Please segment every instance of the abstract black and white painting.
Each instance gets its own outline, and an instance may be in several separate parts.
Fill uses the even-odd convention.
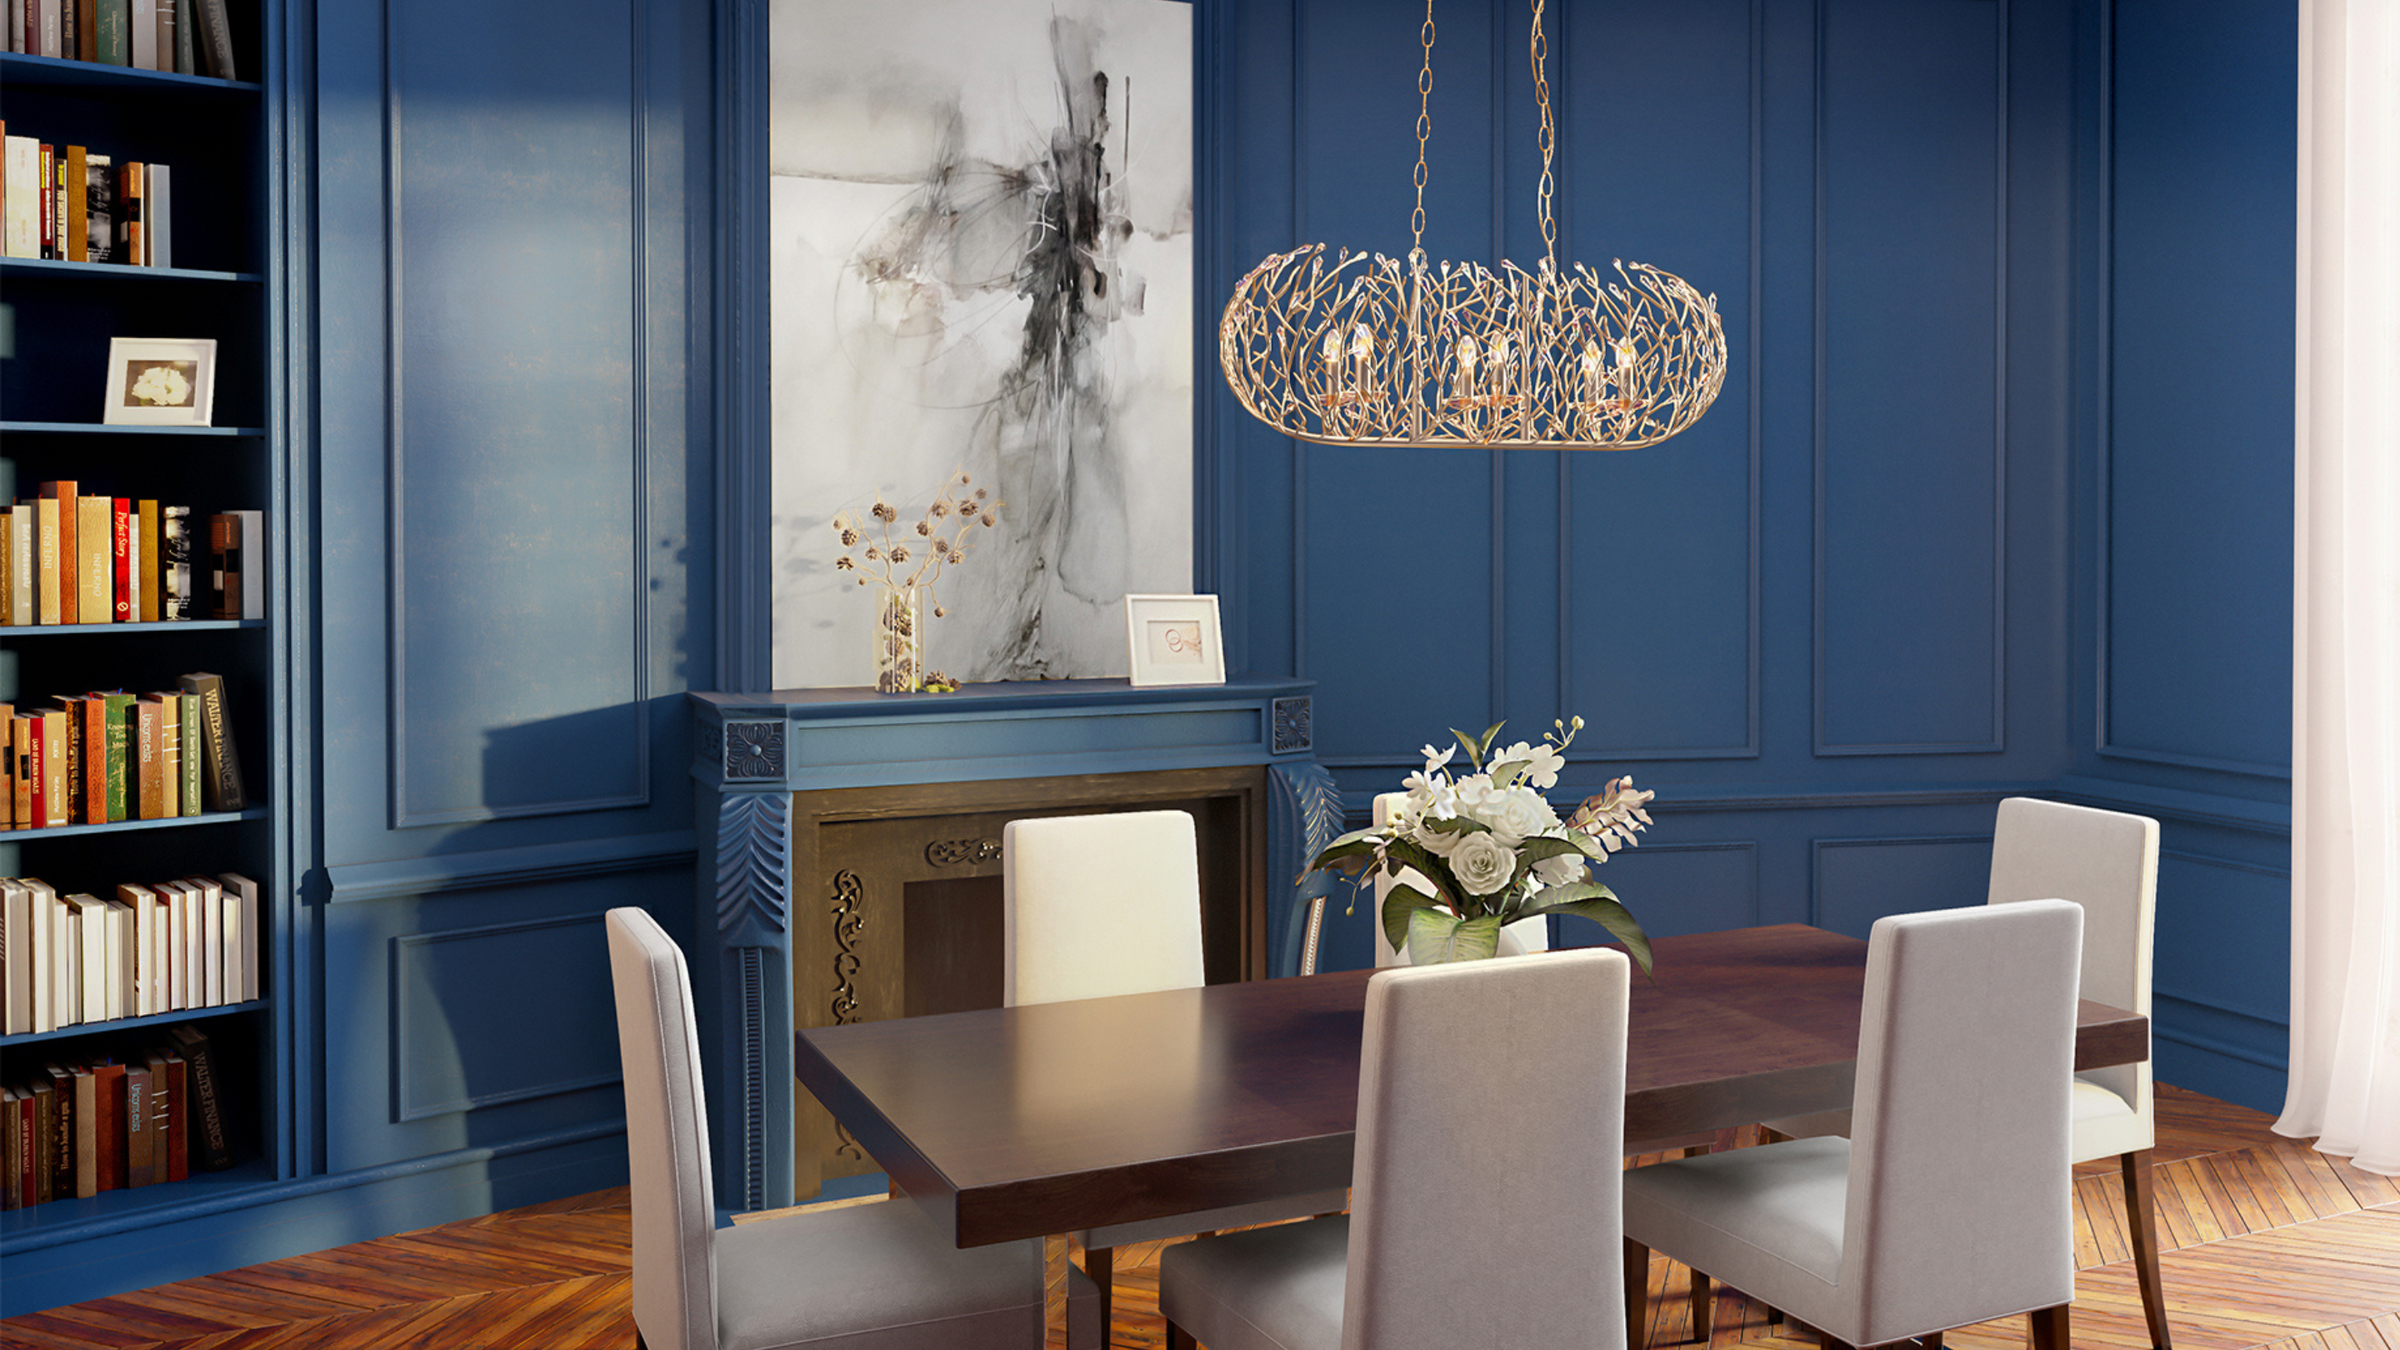
[[[871,684],[875,594],[832,564],[841,551],[830,519],[886,501],[912,523],[951,471],[961,468],[1005,505],[962,563],[941,576],[937,600],[948,613],[927,626],[927,665],[967,681],[1125,675],[1127,658],[1122,598],[1128,593],[1189,591],[1191,582],[1192,224],[1190,5],[1165,0],[773,0],[771,14],[774,680],[779,689]]]

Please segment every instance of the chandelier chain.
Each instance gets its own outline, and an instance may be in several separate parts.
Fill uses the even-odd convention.
[[[1555,128],[1549,87],[1546,76],[1547,45],[1544,21],[1545,0],[1532,0],[1533,21],[1530,42],[1530,55],[1539,115],[1539,141],[1542,164],[1537,196],[1539,222],[1547,256],[1555,267],[1556,234],[1553,210],[1553,188],[1552,161],[1555,143]]]
[[[1428,178],[1427,163],[1427,148],[1430,132],[1429,98],[1432,85],[1431,62],[1436,33],[1433,12],[1433,0],[1427,0],[1425,17],[1421,29],[1423,60],[1419,77],[1420,111],[1416,126],[1419,151],[1414,170],[1415,204],[1412,216],[1412,256],[1422,254],[1422,236],[1425,220],[1423,197]]]

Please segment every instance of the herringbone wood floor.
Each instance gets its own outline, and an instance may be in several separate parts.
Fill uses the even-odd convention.
[[[0,1346],[39,1350],[78,1346],[154,1350],[360,1350],[365,1347],[630,1348],[628,1197],[617,1189],[2,1321]],[[2160,1088],[2157,1189],[2174,1339],[2181,1350],[2400,1350],[2400,1186],[2270,1134],[2267,1116],[2172,1088]],[[2122,1198],[2110,1163],[2079,1168],[2077,1203],[2079,1274],[2072,1340],[2088,1350],[2131,1350],[2148,1345],[2124,1237]],[[1164,1340],[1156,1309],[1156,1246],[1119,1252],[1115,1344],[1147,1350]],[[1784,1338],[1738,1293],[1720,1293],[1710,1350],[1813,1350],[1813,1343]],[[1688,1343],[1687,1274],[1660,1259],[1652,1265],[1652,1350]],[[2021,1350],[2022,1319],[1951,1333],[1954,1350]]]

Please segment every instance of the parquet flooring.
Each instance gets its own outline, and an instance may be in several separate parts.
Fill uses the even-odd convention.
[[[0,1348],[7,1350],[365,1350],[370,1347],[574,1350],[631,1347],[629,1197],[620,1188],[1,1321]],[[2400,1182],[2360,1171],[2268,1131],[2268,1116],[2162,1086],[2155,1184],[2172,1329],[2179,1350],[2400,1350]],[[2078,1291],[2072,1331],[2077,1350],[2138,1350],[2149,1345],[2126,1243],[2122,1196],[2111,1162],[2079,1167],[2076,1188]],[[1814,1341],[1794,1338],[1738,1293],[1719,1290],[1709,1346],[1691,1344],[1686,1272],[1661,1258],[1652,1265],[1648,1350],[1814,1350]],[[1158,1243],[1118,1251],[1114,1344],[1132,1350],[1162,1346],[1156,1283]],[[1953,1331],[1945,1340],[1955,1350],[2023,1350],[2022,1318]]]

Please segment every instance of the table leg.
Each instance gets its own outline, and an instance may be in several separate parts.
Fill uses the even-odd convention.
[[[1052,1347],[1067,1346],[1069,1239],[1065,1234],[1048,1236],[1043,1239],[1044,1269],[1043,1273],[1045,1342]]]

